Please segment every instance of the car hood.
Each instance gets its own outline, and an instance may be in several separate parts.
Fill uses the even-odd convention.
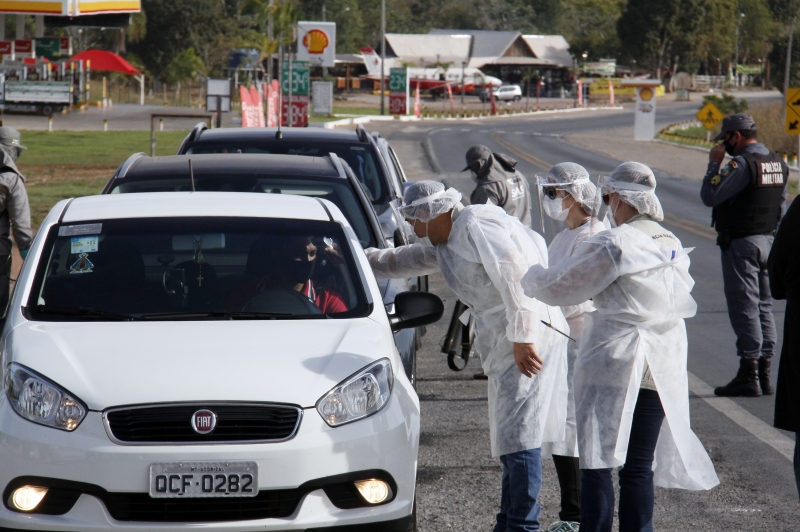
[[[92,410],[100,411],[113,406],[147,403],[195,401],[235,401],[280,402],[312,407],[321,396],[345,378],[378,359],[391,356],[393,341],[387,328],[368,318],[351,320],[187,321],[152,322],[27,322],[13,329],[7,336],[4,362],[17,362],[48,378],[80,399]]]

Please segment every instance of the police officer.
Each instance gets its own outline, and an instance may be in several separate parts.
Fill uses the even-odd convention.
[[[525,227],[531,228],[531,196],[529,187],[526,179],[516,168],[517,162],[505,154],[493,153],[488,147],[481,145],[470,147],[466,154],[467,165],[463,171],[471,170],[477,182],[477,186],[470,196],[470,202],[474,205],[490,203],[501,207],[510,215],[518,218]]]
[[[773,394],[774,390],[770,383],[770,364],[775,351],[777,336],[772,310],[772,298],[768,281],[767,262],[775,233],[784,210],[788,169],[782,158],[757,141],[757,128],[752,116],[745,114],[727,116],[723,121],[721,133],[713,140],[723,142],[710,150],[708,169],[701,186],[701,197],[704,204],[712,208],[712,222],[718,234],[717,243],[721,249],[723,281],[730,321],[737,337],[736,347],[740,362],[738,373],[730,383],[715,389],[715,395],[753,397]],[[726,151],[732,158],[728,164],[721,168]]]
[[[24,182],[24,178],[15,164],[22,151],[26,149],[20,142],[20,133],[12,127],[5,126],[0,128],[0,155],[2,159],[0,166],[0,312],[4,312],[9,298],[9,283],[12,245],[11,232],[24,260],[31,245],[32,236],[29,204]]]

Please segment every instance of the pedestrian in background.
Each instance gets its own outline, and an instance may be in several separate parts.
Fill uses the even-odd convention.
[[[21,143],[20,133],[12,127],[4,126],[0,128],[0,145],[3,157],[0,170],[0,266],[3,266],[0,275],[0,309],[4,312],[9,300],[11,260],[12,246],[11,233],[23,259],[27,256],[31,243],[32,238],[30,210],[25,184],[25,179],[15,164],[25,147]]]
[[[794,201],[782,221],[774,242],[768,261],[770,288],[775,299],[785,299],[787,303],[785,316],[783,344],[777,379],[777,391],[775,401],[775,427],[796,433],[796,443],[794,457],[794,469],[798,491],[800,495],[800,247],[797,242],[800,231],[800,202]]]
[[[582,337],[573,380],[581,467],[581,532],[612,532],[615,502],[612,468],[620,466],[619,531],[653,531],[654,486],[690,489],[710,489],[719,483],[712,461],[690,426],[687,362],[688,344],[684,319],[696,314],[696,304],[690,293],[694,283],[688,271],[690,261],[678,238],[659,224],[664,214],[655,192],[656,180],[651,169],[638,162],[627,162],[617,167],[606,182],[597,183],[611,212],[613,228],[586,239],[569,259],[556,266],[533,265],[521,281],[526,295],[552,305],[575,305],[591,299],[597,311],[585,315],[587,325]]]
[[[531,210],[532,200],[529,186],[525,177],[516,169],[517,161],[505,154],[493,153],[488,147],[481,145],[470,147],[465,156],[467,164],[463,171],[471,170],[477,184],[470,196],[470,203],[474,205],[492,204],[501,207],[506,213],[519,219],[524,226],[528,228],[532,226]]]
[[[723,142],[710,150],[708,168],[701,187],[701,197],[704,204],[712,208],[712,223],[718,234],[717,243],[721,250],[723,282],[730,321],[737,338],[736,346],[740,364],[737,374],[729,384],[715,388],[716,396],[733,396],[754,397],[774,394],[774,389],[770,382],[770,365],[775,352],[777,336],[772,310],[772,298],[768,280],[767,261],[777,228],[784,210],[788,169],[782,158],[757,141],[757,128],[752,116],[745,114],[727,116],[723,121],[721,133],[713,140]],[[725,167],[720,168],[726,152],[733,157]]]

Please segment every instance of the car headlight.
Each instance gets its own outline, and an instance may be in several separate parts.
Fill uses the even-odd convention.
[[[67,431],[74,431],[86,415],[87,409],[80,401],[54,383],[26,368],[15,363],[10,363],[6,369],[5,384],[5,391],[14,410],[22,417],[36,423]]]
[[[381,410],[388,402],[391,395],[394,379],[391,364],[388,359],[382,359],[361,370],[338,385],[319,400],[316,407],[323,420],[331,427],[335,427],[367,417]]]

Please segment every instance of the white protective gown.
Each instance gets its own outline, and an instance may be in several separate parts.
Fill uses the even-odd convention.
[[[687,339],[684,319],[696,314],[696,304],[690,294],[694,282],[689,273],[690,260],[677,239],[668,231],[650,235],[628,224],[594,235],[580,246],[571,258],[557,267],[545,268],[536,264],[524,277],[522,283],[526,293],[550,304],[575,305],[592,298],[597,311],[585,315],[586,323],[574,376],[574,384],[581,467],[591,469],[611,468],[625,464],[633,414],[645,367],[648,363],[666,415],[660,432],[653,465],[655,486],[690,489],[710,489],[719,483],[712,463],[702,444],[690,427],[687,363]],[[656,242],[661,236],[673,240],[673,251],[667,252]],[[649,220],[648,225],[660,226]]]
[[[586,301],[578,305],[562,305],[561,309],[569,325],[569,335],[577,341],[569,341],[567,353],[568,363],[568,383],[569,387],[567,413],[564,441],[559,442],[551,442],[543,444],[542,451],[544,459],[553,455],[579,457],[573,381],[574,377],[574,370],[584,328],[584,314],[594,310],[594,306],[591,301]],[[549,263],[550,268],[561,265],[573,255],[579,244],[596,234],[606,229],[605,225],[595,218],[588,218],[582,225],[574,229],[567,228],[556,235],[548,247]]]
[[[418,244],[383,250],[367,249],[366,253],[375,275],[379,277],[401,278],[441,271],[447,284],[476,317],[476,349],[480,356],[483,369],[489,378],[488,390],[491,449],[494,457],[541,447],[542,442],[563,440],[567,401],[567,385],[566,338],[541,323],[548,320],[548,310],[554,327],[566,332],[567,324],[560,310],[524,296],[519,279],[535,264],[547,265],[547,254],[544,240],[498,207],[490,205],[477,205],[464,208],[459,205],[454,212],[454,222],[448,241],[432,248]],[[536,377],[528,378],[519,371],[513,355],[513,342],[534,343],[543,362],[543,368]]]

